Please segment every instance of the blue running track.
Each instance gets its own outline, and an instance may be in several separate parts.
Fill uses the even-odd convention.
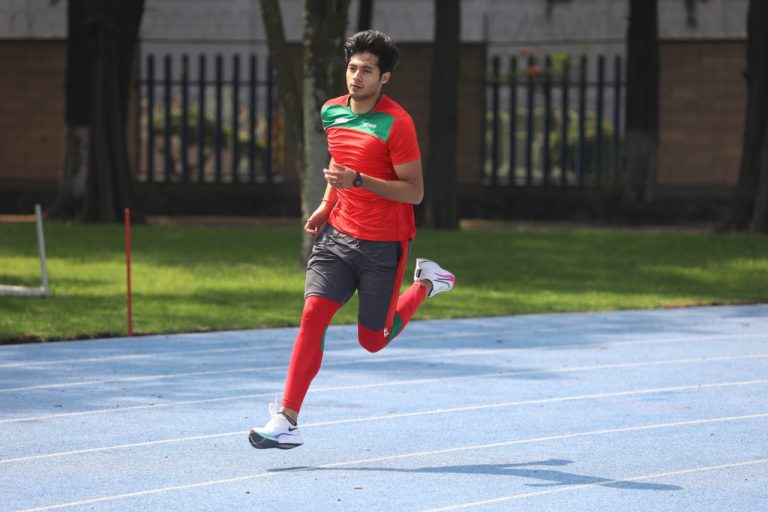
[[[328,332],[324,365],[307,398],[300,422],[305,445],[291,451],[252,449],[247,440],[247,430],[268,420],[267,405],[281,389],[296,329],[278,329],[99,340],[0,347],[0,511],[32,510],[115,511],[509,511],[768,511],[768,305],[505,317],[443,321],[414,321],[388,349],[371,355],[357,345],[355,326],[333,326]]]

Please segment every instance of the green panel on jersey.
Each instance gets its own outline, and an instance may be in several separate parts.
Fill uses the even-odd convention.
[[[323,107],[321,114],[324,129],[327,130],[331,128],[341,128],[361,131],[372,135],[386,142],[395,119],[391,114],[379,112],[368,113],[359,115],[354,113],[346,106],[337,104]]]

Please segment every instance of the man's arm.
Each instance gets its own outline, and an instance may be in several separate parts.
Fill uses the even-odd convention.
[[[337,192],[335,188],[328,183],[320,204],[313,214],[308,218],[305,227],[305,231],[313,236],[317,236],[327,220],[337,200]],[[332,158],[328,166],[331,167],[335,164]]]
[[[395,173],[399,176],[397,180],[385,180],[366,175],[362,172],[362,188],[389,200],[414,204],[418,204],[422,201],[424,192],[421,159],[394,166]],[[330,169],[324,170],[326,180],[331,187],[338,188],[348,188],[352,187],[357,174],[355,170],[333,162]]]

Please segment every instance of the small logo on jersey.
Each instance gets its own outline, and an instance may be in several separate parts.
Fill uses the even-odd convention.
[[[390,334],[389,330],[385,328],[384,330],[384,334],[385,338],[388,338]]]
[[[363,122],[362,125],[367,128],[374,129],[378,126],[377,125],[373,123],[367,122]]]

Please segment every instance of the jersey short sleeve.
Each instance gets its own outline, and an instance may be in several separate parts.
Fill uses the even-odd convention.
[[[396,119],[388,141],[391,161],[393,165],[399,165],[421,159],[421,157],[415,125],[410,115],[404,113]]]

